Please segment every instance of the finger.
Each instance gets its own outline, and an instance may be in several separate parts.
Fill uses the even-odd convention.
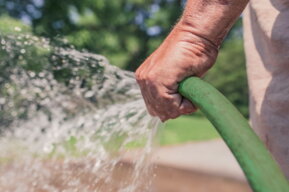
[[[162,123],[163,121],[163,123],[168,120],[168,118],[162,115],[160,116],[158,116]]]
[[[146,108],[148,112],[151,116],[157,116],[154,110],[150,104],[149,100],[148,102],[148,97],[145,95],[143,95],[144,103],[145,101]]]
[[[150,109],[154,114],[155,115],[159,117],[162,122],[163,122],[169,119],[174,119],[181,115],[180,109],[179,109],[182,99],[181,95],[180,95],[176,93],[172,94],[168,93],[168,89],[163,86],[158,85],[156,82],[154,82],[147,80],[149,81],[145,81],[144,91],[146,94],[147,103],[149,104]]]
[[[194,112],[198,109],[197,108],[195,105],[194,106],[192,102],[184,98],[183,97],[181,104],[179,108],[179,111],[183,114],[189,114]]]
[[[143,88],[143,91],[145,94],[146,101],[147,105],[151,112],[154,116],[158,116],[161,120],[165,120],[167,115],[165,113],[166,110],[163,108],[167,106],[165,106],[162,101],[164,99],[161,95],[161,93],[153,82],[149,81],[145,81]]]
[[[177,101],[175,100],[171,100],[171,103],[168,103],[166,109],[165,107],[165,111],[156,111],[156,115],[159,116],[162,122],[166,121],[169,119],[174,119],[182,115],[186,114],[190,114],[196,111],[197,109],[197,107],[192,104],[189,100],[185,99],[183,99],[181,103],[181,104],[176,105]]]
[[[180,116],[181,114],[180,110],[179,109],[181,99],[180,95],[179,98],[176,94],[170,95],[171,94],[167,94],[160,100],[157,101],[161,104],[159,104],[161,107],[155,109],[157,116],[159,116],[162,121],[165,121],[169,119],[174,119]]]
[[[146,88],[144,84],[144,81],[138,81],[138,82],[142,96],[143,96],[143,99],[145,103],[146,108],[148,112],[151,116],[156,116],[156,114],[153,109],[149,100],[148,91],[147,93]]]
[[[155,116],[157,116],[155,112],[149,104],[146,104],[146,107],[149,114],[154,117]]]

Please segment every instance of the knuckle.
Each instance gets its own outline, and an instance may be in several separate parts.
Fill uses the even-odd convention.
[[[145,73],[137,71],[135,73],[135,78],[138,83],[142,83],[146,82],[148,84],[155,84],[155,83],[157,79],[157,77],[154,72],[147,72]]]
[[[135,73],[135,76],[136,80],[140,80],[141,78],[141,73],[138,69]]]
[[[164,93],[161,93],[160,95],[162,99],[166,102],[171,103],[173,102],[173,98],[168,94]]]
[[[137,83],[140,85],[144,83],[144,79],[142,75],[140,74],[142,73],[135,73],[135,78]]]
[[[151,71],[147,73],[146,76],[146,80],[152,81],[156,81],[158,78],[158,77],[154,71]]]
[[[169,95],[165,94],[167,95],[164,95],[163,100],[164,104],[165,102],[167,106],[168,104],[172,110],[178,110],[179,108],[179,101],[174,98],[173,96]]]
[[[139,85],[142,84],[142,80],[140,78],[136,78],[136,81]]]

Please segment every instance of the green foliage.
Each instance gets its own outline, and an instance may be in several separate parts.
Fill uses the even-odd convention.
[[[28,17],[32,22],[34,32],[39,35],[52,37],[59,35],[68,39],[70,43],[74,45],[79,49],[85,49],[89,51],[101,54],[109,58],[112,64],[131,70],[135,70],[138,66],[161,42],[169,31],[180,15],[182,10],[182,0],[158,0],[99,0],[55,0],[43,1],[43,5],[39,5],[32,0],[22,0],[20,4],[12,0],[4,0],[0,5],[0,14],[8,12],[11,16],[19,18]],[[6,6],[9,4],[15,6]],[[153,29],[157,30],[153,32]]]
[[[62,1],[51,0],[45,3],[42,9],[43,15],[53,15],[48,17],[42,17],[38,20],[34,20],[34,29],[37,34],[54,35],[60,33],[67,37],[68,41],[80,49],[84,48],[90,51],[99,53],[108,57],[111,63],[130,70],[135,70],[144,59],[159,46],[181,14],[182,10],[182,5],[181,1],[177,0],[168,1],[162,0],[157,3],[151,0],[147,1],[139,0],[117,0],[108,0]],[[247,118],[248,116],[248,92],[245,68],[245,62],[241,37],[242,33],[242,20],[239,19],[232,30],[229,34],[222,48],[215,67],[208,73],[206,79],[219,89]],[[53,23],[62,21],[63,25],[58,29]],[[148,32],[153,29],[160,30],[159,33],[151,34]]]
[[[85,49],[91,52],[99,53],[108,57],[112,64],[116,65],[123,68],[134,71],[145,58],[159,46],[181,14],[183,1],[179,0],[105,0],[55,0],[43,1],[43,4],[39,5],[32,0],[23,0],[16,5],[13,0],[4,0],[0,5],[0,13],[20,18],[27,17],[31,20],[34,33],[45,36],[53,37],[57,36],[64,37],[78,49]],[[228,97],[231,102],[238,107],[245,116],[248,116],[248,96],[247,83],[245,71],[245,61],[243,51],[241,35],[242,35],[242,20],[239,19],[231,32],[226,39],[219,56],[217,62],[207,75],[206,79]],[[15,26],[20,26],[23,32],[30,32],[30,28],[6,16],[0,22],[0,29],[2,33],[15,33]],[[57,77],[57,79],[64,82],[71,74],[70,68],[63,68],[53,74]],[[41,63],[41,60],[34,59],[28,62],[30,68],[37,70],[37,63]],[[16,6],[6,7],[10,3]],[[27,7],[33,7],[33,9],[27,9]]]
[[[5,80],[9,79],[10,72],[13,68],[20,67],[25,69],[29,71],[38,72],[42,71],[44,67],[48,67],[48,57],[50,53],[48,45],[45,45],[37,36],[32,36],[31,32],[31,28],[27,25],[25,25],[17,20],[7,17],[1,17],[0,22],[0,42],[1,40],[0,55],[1,59],[0,66],[0,86]]]
[[[16,119],[26,119],[35,110],[40,110],[49,116],[49,110],[42,100],[49,99],[49,95],[53,93],[53,88],[48,93],[46,92],[52,85],[54,80],[64,84],[71,89],[76,85],[72,83],[77,79],[80,82],[83,89],[89,89],[99,81],[103,81],[103,66],[100,58],[96,57],[89,60],[77,60],[66,54],[64,50],[68,51],[73,49],[63,41],[58,39],[51,41],[45,38],[35,36],[31,34],[29,26],[23,24],[15,19],[5,17],[0,19],[0,24],[7,24],[7,28],[0,28],[0,105],[0,120],[1,124],[0,133],[2,127],[8,127]],[[12,23],[14,26],[9,28],[8,22]],[[72,110],[70,115],[74,115]]]
[[[31,32],[31,28],[29,26],[25,25],[17,20],[5,16],[0,18],[0,89],[0,97],[3,101],[0,104],[1,111],[0,114],[0,121],[2,126],[8,126],[16,116],[21,119],[25,119],[27,115],[27,109],[22,107],[30,102],[26,100],[18,93],[22,91],[11,79],[15,78],[15,74],[21,73],[19,69],[23,69],[28,72],[37,73],[41,71],[48,66],[48,57],[50,53],[49,49],[44,48],[43,43],[39,41],[39,38],[35,37],[32,38]],[[2,104],[7,103],[7,106]]]
[[[176,119],[167,121],[163,126],[159,128],[155,142],[159,145],[163,146],[166,145],[174,145],[194,141],[201,141],[219,138],[221,138],[211,123],[204,117],[198,116],[199,117],[193,116],[183,116]],[[136,148],[144,146],[146,140],[144,139],[142,140],[138,140],[127,144],[127,148]]]
[[[245,117],[248,117],[248,89],[246,72],[244,51],[243,48],[243,42],[241,38],[231,38],[226,41],[223,46],[221,50],[218,58],[216,63],[213,67],[204,78],[209,82],[225,95],[240,111]]]
[[[0,35],[4,35],[21,34],[31,34],[31,27],[22,23],[22,22],[16,19],[14,19],[8,16],[5,15],[0,18]]]
[[[160,136],[159,141],[161,145],[167,145],[187,142],[192,141],[199,141],[213,139],[221,137],[219,135],[213,126],[207,119],[203,117],[198,117],[184,116],[182,117],[174,120],[170,120],[165,124],[164,128],[160,132]]]

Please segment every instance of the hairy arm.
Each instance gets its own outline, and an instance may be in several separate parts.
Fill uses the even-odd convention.
[[[209,40],[218,47],[226,35],[240,15],[247,4],[250,0],[188,0],[186,7],[179,23],[186,30],[196,35]]]
[[[154,51],[136,71],[136,79],[141,89],[143,97],[149,112],[152,116],[157,116],[163,121],[180,116],[180,115],[194,112],[195,108],[192,103],[182,97],[178,92],[178,83],[187,77],[192,75],[201,76],[214,64],[217,56],[219,47],[228,32],[243,10],[248,2],[248,0],[188,0],[183,14],[179,21],[158,49]]]

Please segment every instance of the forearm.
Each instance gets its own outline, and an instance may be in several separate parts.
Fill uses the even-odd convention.
[[[194,35],[199,36],[211,42],[216,46],[219,47],[221,43],[232,26],[238,18],[242,12],[249,0],[188,0],[183,15],[180,20],[177,26],[178,26],[183,30],[188,31]]]
[[[136,78],[142,93],[148,110],[151,115],[157,116],[163,121],[171,118],[175,118],[182,114],[187,114],[196,110],[192,103],[181,96],[178,92],[178,82],[189,76],[202,76],[215,62],[218,53],[218,49],[222,41],[247,4],[249,0],[187,0],[187,4],[183,15],[180,20],[157,50],[154,51],[136,71]]]

